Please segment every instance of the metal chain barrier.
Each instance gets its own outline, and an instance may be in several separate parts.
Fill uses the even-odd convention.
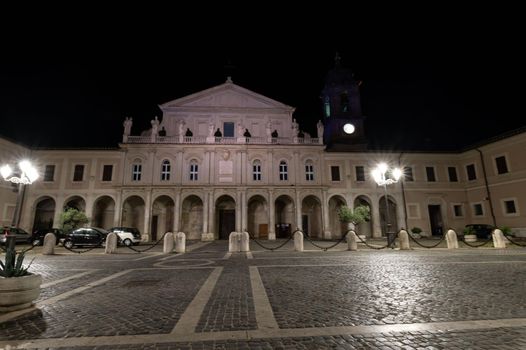
[[[379,247],[368,244],[367,242],[360,237],[360,235],[356,234],[356,235],[361,242],[361,243],[365,244],[368,248],[378,250],[384,249],[389,247],[389,244],[387,244],[384,246]],[[395,238],[393,239],[396,239],[398,235],[399,232],[397,232]]]
[[[475,248],[481,247],[485,245],[491,241],[493,241],[493,238],[491,234],[490,237],[481,243],[479,244],[472,244],[470,243],[465,241],[465,236],[462,237],[459,241],[470,247]],[[457,234],[456,231],[452,229],[455,233],[456,234]],[[458,238],[458,235],[457,236]]]
[[[165,236],[168,232],[165,232],[161,238],[154,243],[152,244],[146,244],[142,246],[149,246],[149,247],[143,250],[141,250],[134,248],[130,245],[131,246],[124,246],[127,248],[137,253],[142,253],[147,251],[153,248],[159,244],[164,238]]]
[[[521,247],[526,247],[526,244],[521,244],[515,241],[510,237],[512,236],[505,235],[504,236],[511,244]]]
[[[429,249],[434,248],[441,244],[445,238],[446,236],[446,232],[448,231],[444,231],[439,241],[435,244],[429,246],[422,244],[419,242],[408,232],[408,235],[412,241],[416,243],[418,245],[424,248],[428,248]]]
[[[303,233],[304,234],[304,238],[308,240],[312,245],[324,251],[326,251],[333,248],[337,245],[341,243],[346,237],[349,231],[348,231],[335,243],[327,247],[324,247],[317,244],[312,240],[310,238],[308,234],[299,229],[297,229],[293,232],[292,237],[298,231]]]
[[[289,238],[286,241],[279,245],[275,247],[267,247],[265,246],[261,243],[253,236],[249,233],[251,232],[246,231],[249,235],[252,240],[258,245],[264,249],[272,251],[279,249],[286,245],[289,241],[293,239],[293,234],[291,234]]]
[[[64,245],[63,246],[65,249],[70,251],[74,253],[80,254],[88,252],[97,248],[100,248],[100,246],[97,246],[83,250],[75,250],[75,248],[69,248]]]

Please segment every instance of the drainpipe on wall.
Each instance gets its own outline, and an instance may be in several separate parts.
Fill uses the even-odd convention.
[[[404,182],[405,178],[405,174],[403,171],[403,169],[401,169],[404,175],[404,177],[401,182],[401,186],[403,202],[404,212],[404,216],[405,228],[409,233],[408,220],[407,211],[406,200]],[[401,152],[398,161],[400,169],[401,167],[401,160],[403,153],[404,152]]]
[[[487,195],[487,198],[489,202],[490,210],[493,222],[493,226],[497,228],[495,213],[494,215],[494,210],[491,197],[490,189],[488,183],[484,160],[483,155],[480,149],[476,148],[476,149],[479,153],[481,162],[482,163],[482,167],[484,178]]]

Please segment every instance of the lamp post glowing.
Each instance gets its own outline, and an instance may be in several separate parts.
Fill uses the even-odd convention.
[[[26,160],[24,160],[18,163],[19,171],[15,173],[12,168],[8,165],[3,165],[0,169],[0,173],[5,180],[13,183],[18,184],[18,193],[16,205],[13,219],[12,226],[17,227],[19,223],[21,206],[23,197],[24,185],[28,185],[33,183],[39,176],[38,172],[30,162]]]
[[[373,177],[378,186],[383,186],[384,188],[385,207],[386,213],[386,228],[385,232],[388,237],[389,247],[393,242],[389,240],[389,233],[391,224],[390,220],[389,207],[387,193],[387,185],[394,184],[398,182],[403,172],[398,168],[394,168],[391,171],[386,163],[380,163],[372,172]],[[392,177],[385,176],[390,172]]]

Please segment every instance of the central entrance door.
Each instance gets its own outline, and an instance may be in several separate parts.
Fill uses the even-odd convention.
[[[231,232],[235,231],[235,210],[227,209],[222,209],[219,213],[219,238],[222,239],[228,239]]]
[[[442,221],[441,209],[440,205],[428,205],[428,209],[432,235],[442,235],[443,226]]]

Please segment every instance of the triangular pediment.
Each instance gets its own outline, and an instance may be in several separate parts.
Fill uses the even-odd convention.
[[[217,86],[174,100],[161,105],[161,109],[182,108],[186,107],[207,108],[239,108],[262,109],[280,109],[293,110],[293,108],[284,104],[254,92],[232,83],[228,82],[221,85]]]

